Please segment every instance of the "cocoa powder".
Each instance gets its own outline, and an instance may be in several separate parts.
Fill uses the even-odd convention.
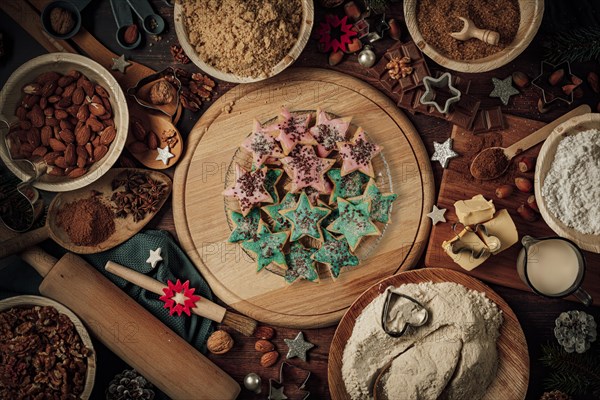
[[[74,202],[65,204],[57,213],[57,223],[68,235],[70,240],[75,244],[81,246],[94,246],[108,239],[115,231],[114,215],[110,208],[104,204],[96,197],[92,197],[78,200]]]
[[[502,173],[507,167],[510,161],[506,156],[502,148],[491,148],[485,150],[475,158],[471,166],[471,171],[474,177],[478,179],[490,179],[495,177]]]

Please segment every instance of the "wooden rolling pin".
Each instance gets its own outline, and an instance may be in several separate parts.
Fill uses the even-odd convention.
[[[59,260],[49,255],[38,248],[32,247],[20,255],[28,263],[44,278],[39,288],[40,293],[67,306],[83,320],[89,330],[108,348],[174,400],[182,399],[223,400],[235,399],[241,390],[238,383],[126,294],[95,269],[78,256],[68,253]]]

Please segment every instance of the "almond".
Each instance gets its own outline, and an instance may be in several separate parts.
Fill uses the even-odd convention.
[[[80,105],[82,104],[85,99],[85,93],[82,87],[77,87],[74,91],[72,96],[72,100],[73,104]]]
[[[75,142],[79,145],[84,145],[90,140],[91,132],[90,128],[86,125],[82,125],[79,129],[76,130],[75,135]]]
[[[90,114],[90,112],[87,104],[82,104],[79,108],[76,115],[78,120],[80,121],[84,121],[84,122],[89,118]]]
[[[88,142],[89,143],[86,143],[84,147],[86,151],[88,154],[88,159],[93,157],[93,148],[92,144]]]
[[[33,146],[33,148],[40,146],[41,142],[40,137],[40,133],[38,129],[37,128],[33,128],[27,131],[27,142]]]
[[[17,109],[15,114],[19,120],[22,120],[26,118],[27,111],[23,106],[19,106]]]
[[[73,130],[73,126],[69,120],[65,119],[59,122],[59,126],[61,130],[66,130],[64,129]]]
[[[19,125],[20,129],[24,130],[28,130],[32,128],[32,125],[30,121],[26,120],[22,121],[21,121]]]
[[[34,156],[43,157],[48,151],[48,149],[44,146],[39,146],[32,152],[32,156]]]
[[[45,83],[41,90],[41,96],[44,97],[48,97],[52,95],[56,89],[57,85],[56,81],[50,81]]]
[[[62,96],[63,91],[64,93],[64,88],[61,87],[57,87],[54,92],[54,95],[57,95]]]
[[[159,145],[160,143],[157,136],[155,132],[151,131],[148,134],[146,142],[149,149],[155,149],[160,146]]]
[[[90,127],[91,131],[95,132],[99,132],[100,131],[104,128],[103,124],[99,121],[97,120],[95,116],[91,116],[86,120],[86,125]]]
[[[49,126],[45,126],[41,128],[40,136],[41,144],[44,146],[49,146],[49,140],[52,136],[53,132],[52,133],[52,128]]]
[[[61,141],[54,138],[50,138],[49,140],[49,144],[51,148],[55,151],[60,152],[62,152],[66,150],[66,145]]]
[[[108,92],[102,86],[98,85],[96,85],[95,88],[95,92],[101,97],[105,98],[109,98],[110,97]]]
[[[100,116],[104,115],[106,111],[102,103],[93,102],[89,104],[89,109],[91,114],[98,116]]]
[[[54,115],[55,109],[51,106],[47,106],[43,111],[45,116],[48,118],[49,117],[53,117]]]
[[[532,191],[533,189],[533,184],[530,179],[523,177],[519,177],[515,178],[515,185],[521,192],[528,193]]]
[[[22,88],[22,91],[26,94],[33,95],[37,95],[41,94],[41,92],[42,86],[38,83],[29,83]]]
[[[50,175],[55,176],[64,176],[64,169],[54,166],[55,167],[50,168],[47,173]]]
[[[64,90],[62,94],[62,98],[63,97],[73,98],[72,97],[76,88],[76,84],[74,83],[71,84],[64,88]]]
[[[55,151],[47,153],[44,157],[44,161],[49,165],[54,165],[55,161],[60,155],[60,153]]]
[[[277,361],[279,357],[279,353],[276,351],[271,351],[262,355],[261,359],[260,360],[260,365],[265,368],[268,368],[274,365]]]
[[[63,169],[67,168],[68,166],[64,157],[62,156],[60,156],[56,158],[55,163],[56,166]]]
[[[64,155],[65,161],[68,166],[72,166],[75,165],[77,160],[76,149],[75,145],[73,143],[69,143],[71,144],[68,144],[64,153]]]
[[[74,82],[75,78],[71,76],[65,75],[58,79],[57,83],[59,87],[65,88],[73,82]]]
[[[72,102],[71,98],[65,97],[63,97],[56,105],[57,108],[65,109],[69,108],[72,104]]]
[[[74,179],[72,178],[77,178],[85,174],[86,173],[86,169],[82,167],[78,167],[73,169],[69,172],[67,174],[68,177]]]
[[[42,110],[44,110],[48,105],[48,103],[47,98],[42,97],[41,99],[40,97],[39,105]]]
[[[46,126],[53,127],[58,127],[59,125],[59,121],[56,119],[52,117],[47,117],[46,120]]]
[[[48,103],[53,104],[54,104],[58,103],[61,99],[61,97],[57,95],[54,95],[47,98]]]
[[[274,350],[275,349],[274,344],[267,340],[259,339],[255,344],[255,350],[264,353],[270,352]]]
[[[143,126],[140,122],[136,120],[136,121],[133,122],[133,133],[135,138],[139,141],[144,141],[147,135],[147,132]]]
[[[257,327],[254,333],[254,337],[265,340],[269,340],[273,338],[275,333],[274,329],[270,327],[266,326],[260,326],[258,327]]]
[[[84,91],[87,96],[92,97],[94,94],[94,84],[91,83],[88,79],[84,79],[82,85],[82,87]]]
[[[112,117],[112,107],[108,98],[109,97],[102,97],[101,99],[104,106],[106,110],[106,113],[111,114]]]
[[[53,81],[57,81],[62,76],[58,73],[53,71],[51,71],[43,73],[36,78],[35,82],[39,83],[39,84],[43,85],[48,82]]]
[[[137,154],[146,152],[148,149],[147,145],[143,142],[137,141],[132,141],[128,146],[129,151],[130,151]]]
[[[39,103],[40,97],[41,96],[35,95],[26,95],[23,100],[22,105],[27,109],[31,109],[35,104]]]
[[[86,157],[78,156],[77,159],[76,164],[79,168],[83,168],[86,164],[88,157]]]
[[[60,120],[68,118],[68,114],[69,115],[67,111],[60,109],[56,109],[54,114],[56,119]]]
[[[80,78],[82,74],[79,71],[75,70],[71,70],[65,75],[70,76],[71,76],[76,80]]]
[[[100,160],[106,155],[108,151],[108,147],[103,145],[98,145],[100,146],[95,147],[93,153],[93,158],[95,162],[99,161]]]
[[[38,106],[40,105],[35,104],[32,109],[28,114],[28,116],[30,120],[32,125],[37,128],[41,128],[44,124],[45,120],[45,116],[42,109]]]
[[[100,134],[100,143],[104,145],[110,145],[116,137],[116,130],[114,127],[110,126],[101,131]]]

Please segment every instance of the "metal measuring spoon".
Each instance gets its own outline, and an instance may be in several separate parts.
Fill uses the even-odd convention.
[[[58,0],[48,4],[42,11],[41,18],[42,25],[45,31],[53,38],[63,40],[68,39],[76,35],[79,31],[81,27],[81,11],[88,5],[91,0],[71,0],[67,1],[63,0]],[[53,10],[58,7],[62,8],[70,12],[75,21],[73,29],[65,34],[59,34],[52,29],[50,15]]]
[[[163,32],[165,28],[165,22],[163,18],[159,15],[154,12],[150,4],[147,0],[127,0],[128,3],[142,21],[142,25],[144,29],[147,33],[157,35]]]
[[[111,7],[117,27],[116,36],[116,40],[121,47],[128,50],[136,48],[141,42],[142,37],[139,31],[136,39],[134,42],[129,44],[125,42],[124,37],[125,32],[134,22],[129,4],[123,0],[110,0]]]

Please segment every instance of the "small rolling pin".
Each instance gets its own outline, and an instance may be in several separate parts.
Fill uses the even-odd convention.
[[[236,398],[241,390],[238,383],[183,339],[172,331],[150,313],[81,258],[69,252],[58,260],[34,246],[21,254],[22,258],[35,269],[44,278],[39,288],[41,294],[62,303],[78,315],[97,339],[171,398],[176,399],[213,400],[217,399],[232,400]]]
[[[461,31],[457,32],[449,33],[452,37],[458,40],[465,41],[471,38],[475,38],[480,40],[491,45],[497,45],[500,37],[499,33],[491,30],[481,29],[476,26],[470,19],[462,17],[458,18],[463,21],[464,25]]]
[[[196,307],[192,308],[191,311],[200,316],[228,326],[247,336],[252,335],[257,327],[257,322],[249,317],[227,311],[225,308],[202,297],[197,303]],[[111,261],[108,261],[105,266],[105,270],[124,279],[125,280],[160,296],[164,295],[163,289],[168,287],[161,282],[141,273]]]

